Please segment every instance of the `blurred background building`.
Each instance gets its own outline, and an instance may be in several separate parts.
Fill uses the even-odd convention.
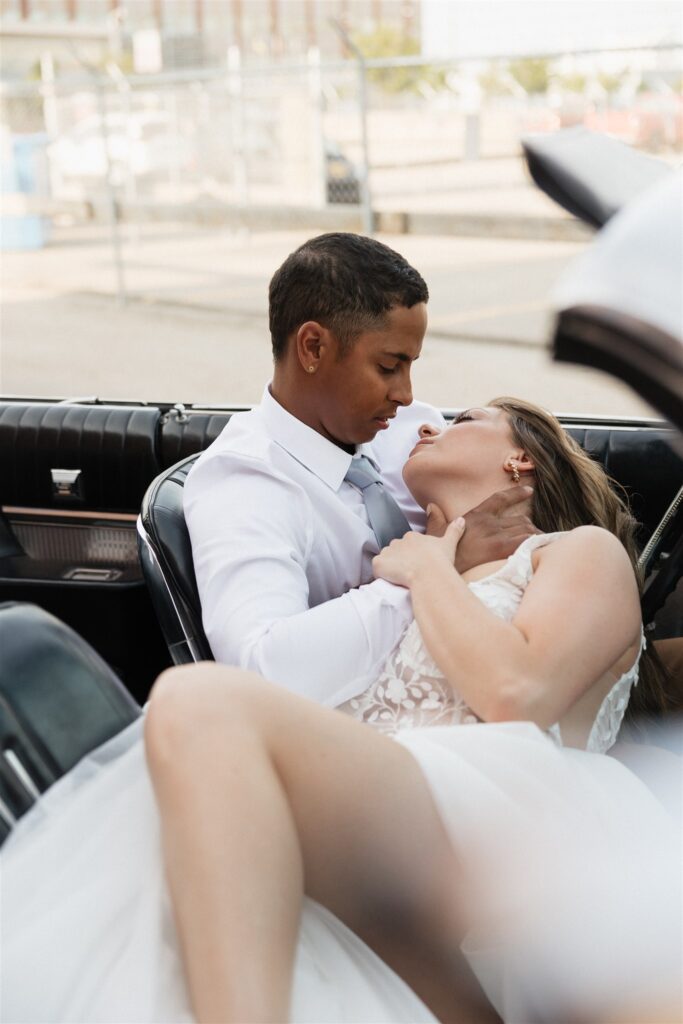
[[[31,47],[25,45],[27,39],[70,37],[90,42],[89,51],[125,51],[133,61],[136,49],[151,47],[154,33],[160,41],[162,62],[165,69],[220,63],[230,45],[238,46],[245,57],[276,58],[305,54],[312,47],[319,48],[324,57],[344,55],[343,43],[330,26],[330,19],[336,19],[349,33],[370,33],[382,27],[410,39],[420,38],[421,0],[370,0],[366,4],[354,0],[3,0],[1,7],[6,36],[14,41],[7,46],[5,59],[17,68],[31,57]]]
[[[271,58],[294,57],[317,47],[325,59],[346,54],[344,45],[329,23],[334,20],[350,34],[368,36],[381,31],[389,38],[427,56],[467,57],[523,51],[550,51],[681,42],[681,6],[670,0],[650,0],[641,4],[632,0],[528,0],[0,0],[3,29],[3,77],[22,72],[34,61],[37,41],[77,40],[92,53],[126,53],[132,62],[136,43],[144,49],[139,37],[157,34],[161,42],[164,68],[221,63],[229,46],[237,45],[245,57]]]

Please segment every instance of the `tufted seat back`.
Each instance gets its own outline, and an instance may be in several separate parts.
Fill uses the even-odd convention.
[[[671,430],[650,427],[568,426],[568,431],[591,456],[601,463],[608,475],[625,488],[633,514],[641,525],[639,540],[644,544],[657,526],[683,482],[683,461],[671,445],[673,434]]]
[[[197,412],[174,408],[164,416],[160,437],[160,447],[159,456],[162,467],[168,468],[180,461],[207,448],[219,435],[229,420],[232,413],[211,411]]]
[[[162,468],[157,456],[158,437],[161,414],[158,408],[76,404],[7,402],[0,404],[0,499],[3,505],[31,507],[46,509],[82,507],[92,511],[137,512],[147,484]],[[80,471],[71,494],[60,494],[53,484],[54,471]]]

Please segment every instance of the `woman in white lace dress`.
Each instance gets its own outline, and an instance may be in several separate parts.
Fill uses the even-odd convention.
[[[615,932],[597,926],[608,917],[625,934],[635,920],[594,867],[608,863],[620,894],[654,852],[661,860],[647,865],[669,887],[659,912],[676,905],[676,874],[667,858],[675,843],[668,818],[644,786],[607,752],[613,744],[645,658],[628,514],[603,475],[550,415],[522,402],[501,400],[466,414],[441,435],[426,427],[405,468],[405,479],[418,501],[437,503],[451,524],[442,538],[410,534],[379,553],[375,573],[411,590],[415,619],[377,682],[338,712],[321,708],[248,674],[214,665],[171,670],[156,684],[145,724],[145,751],[135,725],[52,790],[3,850],[3,1010],[6,1020],[215,1021],[487,1021],[524,1019],[540,968],[577,1019],[608,1019],[623,996],[643,1019],[664,1020],[672,1005],[670,966],[648,967],[662,1005],[652,1006],[651,994],[571,958],[589,932],[597,952],[588,959],[607,968],[603,950]],[[467,510],[518,476],[534,484],[530,510],[539,530],[510,559],[457,574],[453,560]],[[627,951],[616,947],[612,952],[633,981],[641,975]],[[658,697],[653,675],[640,673],[646,703]],[[471,975],[462,947],[488,998]],[[658,913],[658,936],[668,922]]]

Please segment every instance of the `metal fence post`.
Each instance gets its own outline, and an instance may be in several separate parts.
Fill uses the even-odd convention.
[[[45,128],[51,143],[58,139],[60,129],[53,57],[49,51],[42,54],[40,60],[41,84],[41,94],[43,102],[43,113]],[[51,195],[56,196],[60,193],[61,178],[55,161],[50,159],[48,150],[48,173]]]
[[[234,165],[234,175],[235,187],[238,203],[242,206],[246,206],[248,202],[247,135],[245,116],[243,76],[241,66],[241,53],[239,47],[235,45],[231,45],[228,50],[228,79],[229,93],[231,97],[231,113]]]
[[[94,74],[95,84],[101,128],[102,143],[105,156],[105,180],[110,221],[112,249],[116,281],[117,300],[120,305],[125,305],[127,298],[125,286],[124,271],[119,219],[119,212],[112,172],[112,165],[107,126],[107,112],[105,90],[99,74]]]
[[[368,113],[367,94],[367,72],[365,59],[359,48],[353,43],[348,34],[338,21],[331,19],[331,23],[357,62],[359,106],[361,130],[361,150],[362,154],[361,175],[361,199],[363,232],[368,235],[372,235],[374,228],[374,221],[369,176],[369,147],[367,117]]]
[[[134,133],[132,131],[132,108],[131,87],[126,77],[118,66],[113,61],[109,61],[106,66],[106,70],[113,82],[121,99],[121,107],[125,120],[128,145],[128,158],[125,171],[126,179],[125,191],[130,219],[129,239],[137,245],[140,243],[140,234],[139,213],[137,205],[138,194],[137,183],[137,177],[133,164]]]
[[[359,96],[361,122],[362,164],[362,172],[361,193],[363,217],[363,227],[365,234],[369,235],[373,234],[374,222],[369,177],[369,146],[367,120],[367,84],[365,60],[359,50],[354,47],[358,62]]]
[[[112,251],[115,270],[117,302],[123,306],[127,300],[125,285],[119,218],[119,212],[112,175],[112,163],[108,136],[106,99],[103,81],[100,70],[81,57],[74,43],[70,41],[69,48],[77,61],[83,67],[94,87],[97,102],[105,164],[105,183],[110,221]]]
[[[316,186],[316,205],[322,208],[327,204],[327,184],[325,142],[324,126],[321,57],[319,48],[311,47],[308,51],[307,58],[309,69],[308,79],[310,100],[313,113],[312,121],[313,125],[311,142],[314,168],[314,178]]]

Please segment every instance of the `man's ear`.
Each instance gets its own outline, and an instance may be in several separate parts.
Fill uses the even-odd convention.
[[[313,373],[317,371],[323,350],[326,346],[326,335],[330,332],[316,321],[307,321],[298,328],[294,340],[294,344],[298,361],[306,373]]]

